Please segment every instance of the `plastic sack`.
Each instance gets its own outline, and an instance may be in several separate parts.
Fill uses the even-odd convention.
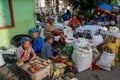
[[[78,71],[79,72],[83,71],[87,69],[91,66],[92,62],[92,49],[90,48],[86,50],[87,49],[77,48],[79,49],[75,49],[73,52],[72,56],[71,56],[74,63]]]
[[[88,40],[84,38],[78,38],[74,44],[74,48],[76,49],[81,47],[85,47],[88,46]]]
[[[100,57],[100,59],[96,62],[96,66],[97,65],[101,68],[105,70],[110,71],[111,70],[111,66],[113,59],[114,61],[115,55],[116,54],[112,53],[103,52],[103,53]]]
[[[64,20],[63,25],[67,26],[69,22],[70,21],[65,21]]]
[[[94,35],[93,38],[93,44],[90,45],[93,47],[94,47],[98,45],[103,42],[103,37],[100,35]]]
[[[33,50],[34,49],[36,53],[39,53],[41,51],[43,44],[42,38],[41,37],[37,37],[39,38],[34,39],[32,45]]]
[[[73,37],[73,32],[72,28],[68,27],[67,27],[62,31],[64,31],[64,35],[66,35],[68,37]]]
[[[0,66],[2,66],[6,63],[5,62],[2,55],[2,50],[0,50]]]
[[[68,45],[73,46],[76,40],[75,38],[71,37],[72,38],[69,37],[65,39],[65,44]]]
[[[108,31],[107,27],[101,27],[100,30],[104,31]]]
[[[62,51],[63,55],[68,56],[71,54],[72,54],[73,50],[73,47],[71,46],[65,46],[63,49],[63,53]]]

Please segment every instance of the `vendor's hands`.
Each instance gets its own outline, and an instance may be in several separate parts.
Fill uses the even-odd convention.
[[[54,52],[59,52],[59,50],[54,50]]]
[[[65,32],[60,30],[60,33],[63,34],[65,34],[63,33]]]
[[[56,31],[60,33],[60,34],[64,34],[64,31],[56,29],[58,30]]]
[[[18,62],[15,64],[19,67],[23,65],[25,63],[21,62],[21,63]]]
[[[28,52],[28,50],[24,50],[23,56],[26,56]]]
[[[18,61],[18,63],[22,63],[25,59],[28,53],[28,50],[24,50],[23,55]]]
[[[52,57],[52,59],[56,59],[60,57],[58,56],[54,56],[56,57]]]
[[[29,60],[29,62],[35,59],[36,57],[36,52]]]

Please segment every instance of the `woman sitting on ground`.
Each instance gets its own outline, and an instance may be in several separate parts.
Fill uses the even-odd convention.
[[[74,29],[80,26],[80,22],[77,18],[76,15],[73,15],[68,24],[68,26],[69,26],[73,29],[71,30],[76,30]]]
[[[65,40],[64,32],[62,30],[58,30],[54,25],[53,23],[53,19],[51,18],[49,19],[48,20],[48,21],[45,25],[45,35],[46,37],[50,35],[54,35],[55,37],[55,41],[56,41],[60,40],[63,44]]]
[[[58,54],[57,50],[54,50],[51,44],[52,44],[55,38],[53,38],[55,37],[51,35],[51,36],[46,37],[46,40],[44,44],[43,45],[42,50],[40,56],[41,58],[46,60],[49,59],[54,59],[58,57],[57,54],[58,56],[57,52]]]

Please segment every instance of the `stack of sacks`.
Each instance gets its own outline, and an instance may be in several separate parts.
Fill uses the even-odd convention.
[[[78,71],[79,72],[83,71],[87,69],[91,66],[92,62],[92,49],[89,45],[88,47],[88,40],[84,38],[78,38],[78,41],[77,39],[74,45],[74,51],[73,49],[72,59]]]

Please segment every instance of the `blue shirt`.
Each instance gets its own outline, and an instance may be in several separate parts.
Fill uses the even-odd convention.
[[[64,21],[69,21],[70,19],[70,15],[66,13],[64,13],[62,17],[63,17]]]
[[[50,43],[46,42],[43,44],[42,50],[40,56],[42,59],[50,59],[52,56],[53,52],[53,48]]]

